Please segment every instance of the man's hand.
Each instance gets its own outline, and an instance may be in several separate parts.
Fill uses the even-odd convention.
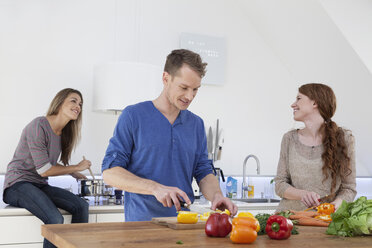
[[[185,192],[176,187],[170,187],[159,184],[158,184],[153,193],[153,194],[159,202],[163,204],[164,207],[171,207],[174,205],[177,211],[181,211],[181,207],[179,202],[182,198],[187,204],[191,204],[190,200]]]
[[[211,207],[211,208],[214,212],[217,208],[223,211],[226,209],[230,210],[231,216],[235,216],[238,210],[238,208],[229,198],[221,196],[223,195],[221,194],[216,194],[214,198],[213,199]]]

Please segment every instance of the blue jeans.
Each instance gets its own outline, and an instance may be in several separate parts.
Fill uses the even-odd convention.
[[[71,223],[88,223],[89,205],[86,201],[66,190],[48,185],[32,183],[24,181],[16,183],[4,191],[3,200],[6,203],[16,207],[24,208],[33,214],[46,224],[63,224],[64,219],[58,208],[64,209],[65,210],[72,214],[72,219]],[[56,247],[47,240],[45,238],[43,248],[50,247]]]

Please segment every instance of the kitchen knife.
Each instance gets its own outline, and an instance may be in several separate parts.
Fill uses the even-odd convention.
[[[213,134],[212,129],[213,128],[209,127],[207,139],[207,145],[208,153],[208,157],[209,159],[213,159]]]
[[[201,214],[206,213],[204,212],[212,211],[210,210],[205,207],[200,206],[193,204],[187,204],[186,202],[182,201],[180,201],[181,207],[188,209],[193,212],[195,212]]]
[[[217,119],[216,127],[216,131],[214,149],[214,161],[217,161],[217,157],[219,148],[218,146],[219,140],[219,119]]]
[[[319,199],[318,200],[321,204],[324,203],[329,203],[332,199],[334,194],[330,194],[332,195],[326,195],[322,197]]]

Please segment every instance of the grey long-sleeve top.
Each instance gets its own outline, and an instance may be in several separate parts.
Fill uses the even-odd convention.
[[[291,200],[284,198],[284,193],[289,186],[299,189],[316,192],[322,197],[331,193],[331,184],[332,180],[330,175],[323,183],[324,178],[322,172],[323,162],[321,156],[324,150],[323,145],[315,146],[306,146],[299,141],[298,130],[291,130],[284,135],[282,140],[281,147],[280,157],[277,169],[277,175],[275,178],[275,188],[276,194],[282,198],[282,199],[276,211],[293,210],[303,210],[307,208],[300,200]],[[348,148],[348,155],[350,159],[351,170],[351,174],[347,176],[345,180],[337,179],[335,191],[336,193],[334,199],[339,198],[349,202],[353,201],[356,195],[356,178],[354,138],[350,131],[344,129],[346,144]]]

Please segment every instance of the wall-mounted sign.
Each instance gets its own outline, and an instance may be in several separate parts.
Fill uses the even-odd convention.
[[[225,80],[225,72],[226,50],[226,43],[225,38],[203,35],[187,33],[182,33],[180,36],[180,48],[188,49],[197,53],[200,54],[203,60],[208,63],[206,76],[202,80],[202,84],[209,84],[222,85]]]

